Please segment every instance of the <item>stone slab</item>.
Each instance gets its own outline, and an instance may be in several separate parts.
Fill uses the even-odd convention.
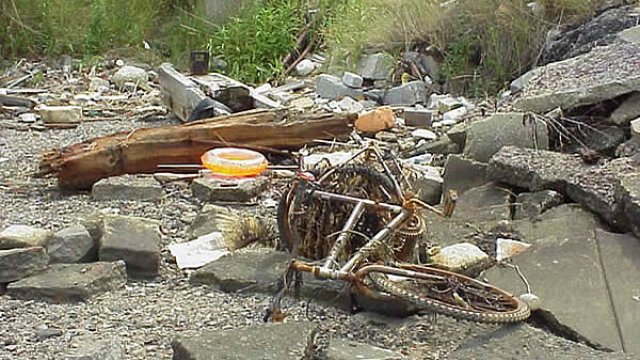
[[[49,258],[43,247],[32,247],[30,248],[21,248],[6,250],[0,250],[0,284],[16,281],[45,270],[49,262]]]
[[[563,195],[553,190],[543,190],[536,192],[526,192],[518,194],[515,201],[514,220],[527,219],[533,220],[547,210],[553,207],[560,205],[563,201]]]
[[[619,105],[617,109],[612,112],[608,121],[619,126],[624,126],[628,125],[631,121],[640,117],[640,92],[634,92],[628,97]]]
[[[596,350],[586,346],[572,342],[566,339],[552,335],[545,331],[534,328],[526,324],[517,324],[502,327],[470,339],[465,342],[449,355],[448,360],[482,360],[486,359],[499,360],[545,360],[549,359],[562,360],[590,359],[595,360],[630,360],[634,357],[618,353],[612,353]]]
[[[404,356],[396,352],[367,344],[341,339],[334,338],[329,341],[329,346],[326,352],[326,359],[331,360],[401,360],[406,358]]]
[[[45,247],[47,242],[53,233],[49,231],[26,225],[11,225],[0,232],[0,250],[27,247]]]
[[[626,218],[627,223],[636,236],[640,238],[640,173],[633,173],[622,176],[620,180],[620,184],[615,188],[615,196],[618,202],[622,204],[624,217]]]
[[[115,263],[99,262],[87,264],[52,264],[45,272],[19,281],[11,284],[7,287],[8,295],[22,299],[34,299],[47,300],[55,302],[64,302],[83,301],[98,293],[119,289],[125,285],[127,281],[125,262],[120,261]]]
[[[511,200],[512,194],[510,190],[498,186],[494,183],[488,183],[484,185],[469,190],[458,196],[459,197],[451,219],[456,220],[465,221],[474,223],[490,221],[511,220]]]
[[[567,184],[574,175],[591,167],[586,164],[576,155],[565,154],[549,151],[521,148],[513,146],[504,147],[494,155],[490,161],[487,173],[492,180],[535,191],[551,189],[565,194]]]
[[[95,200],[102,201],[120,200],[131,201],[159,201],[162,196],[162,187],[158,181],[151,175],[129,175],[125,175],[103,179],[94,184],[92,190],[92,195]]]
[[[486,173],[487,169],[487,164],[473,160],[460,155],[450,154],[447,159],[443,176],[444,181],[443,186],[443,192],[446,193],[450,190],[454,190],[458,192],[459,195],[470,189],[486,184],[489,180]]]
[[[504,146],[516,146],[521,148],[548,149],[549,143],[546,124],[532,117],[524,118],[527,116],[522,113],[497,113],[488,118],[470,124],[467,130],[464,152],[466,156],[479,161],[486,162]]]
[[[383,104],[397,106],[411,106],[417,104],[422,104],[426,103],[427,95],[427,89],[426,85],[423,81],[418,80],[412,81],[387,90],[383,99]]]
[[[219,331],[196,331],[179,333],[172,342],[173,360],[209,360],[214,359],[237,360],[296,360],[312,358],[316,355],[316,346],[318,330],[316,325],[310,322],[292,322],[265,324],[235,329]]]
[[[342,79],[338,77],[326,74],[322,74],[317,77],[316,86],[316,93],[323,98],[333,100],[338,100],[346,96],[358,99],[362,99],[364,95],[363,91],[360,89],[354,89],[342,83]]]
[[[70,263],[89,262],[97,259],[97,245],[88,230],[82,225],[76,225],[62,229],[55,233],[49,241],[47,245],[47,250],[51,263]]]
[[[640,239],[628,235],[611,233],[597,228],[595,233],[605,274],[622,339],[623,351],[640,356],[640,280]]]
[[[227,180],[208,177],[204,177],[196,179],[191,183],[191,189],[194,196],[204,202],[250,202],[262,192],[268,185],[268,180],[265,176],[260,176],[255,178]]]
[[[157,221],[148,219],[124,216],[108,216],[104,218],[102,236],[98,253],[98,256],[101,261],[113,261],[122,260],[126,263],[128,274],[133,277],[152,277],[158,275],[160,264],[160,240],[159,225]]]
[[[540,221],[534,222],[523,220],[513,222],[513,227],[532,245],[525,254],[514,257],[513,263],[517,265],[530,283],[532,292],[542,300],[541,308],[549,311],[563,324],[571,328],[593,343],[615,350],[621,350],[622,346],[608,292],[595,237],[596,220],[593,216],[574,207],[564,206],[549,214]],[[515,271],[509,268],[493,268],[484,273],[490,282],[516,295],[526,293],[526,287]]]

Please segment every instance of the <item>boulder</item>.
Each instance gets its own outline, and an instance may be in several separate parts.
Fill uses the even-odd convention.
[[[144,69],[133,66],[126,65],[122,67],[112,76],[111,81],[119,88],[123,88],[126,83],[133,83],[137,87],[146,87],[148,80],[148,74]]]
[[[530,148],[546,150],[549,144],[546,123],[537,121],[534,117],[529,117],[522,113],[498,113],[486,119],[475,122],[469,125],[467,132],[464,153],[467,157],[484,162],[488,162],[494,154],[498,152],[503,146],[515,146],[523,148]]]
[[[615,193],[616,187],[620,186],[620,182],[623,175],[638,173],[640,170],[640,164],[631,158],[620,158],[611,161],[602,166],[593,167],[576,174],[570,178],[567,184],[567,196],[574,201],[583,205],[604,218],[609,224],[619,228],[628,229],[629,225],[623,215],[623,203],[616,198]]]
[[[540,67],[534,70],[535,74],[530,79],[526,87],[514,102],[512,107],[524,111],[529,111],[542,114],[554,109],[559,108],[566,110],[610,100],[640,88],[640,45],[626,44],[619,44],[602,47],[597,47],[585,54],[572,58]]]
[[[326,74],[322,74],[317,77],[316,86],[316,93],[323,98],[334,100],[338,100],[343,97],[348,96],[353,98],[360,99],[364,97],[363,91],[359,89],[354,89],[342,83],[342,80],[338,77]]]
[[[535,219],[545,211],[551,208],[562,204],[563,200],[562,194],[552,190],[543,190],[536,192],[526,192],[518,194],[515,201],[515,207],[514,218],[515,220],[526,219]]]
[[[160,239],[159,224],[157,221],[148,219],[124,216],[109,216],[104,219],[102,234],[98,255],[101,261],[112,261],[123,260],[126,264],[126,268],[129,275],[133,277],[152,277],[158,275],[160,266]]]
[[[131,201],[159,201],[162,196],[162,188],[159,182],[151,175],[127,175],[105,178],[95,183],[92,188],[92,195],[95,200],[102,201],[120,200]]]
[[[292,322],[264,324],[241,328],[219,331],[190,331],[179,333],[171,344],[174,360],[204,360],[215,359],[272,360],[295,360],[316,358],[318,349],[318,326],[311,322],[296,321]]]
[[[394,63],[394,59],[390,55],[383,53],[377,53],[369,55],[365,55],[361,60],[357,68],[357,73],[365,79],[374,80],[386,80],[390,79],[393,71]]]
[[[486,174],[487,166],[485,163],[479,162],[465,157],[461,155],[455,155],[453,154],[448,156],[445,166],[443,178],[444,179],[443,188],[443,192],[446,193],[450,190],[456,190],[460,194],[461,194],[468,190],[485,184],[489,181]]]
[[[427,88],[425,82],[418,80],[412,81],[387,90],[386,94],[384,95],[383,102],[385,105],[402,106],[411,106],[417,104],[422,104],[426,103],[427,93]]]
[[[15,298],[47,300],[57,302],[85,301],[95,294],[122,288],[127,282],[125,262],[119,261],[114,263],[98,262],[86,264],[53,264],[44,272],[7,285],[8,295]]]
[[[254,178],[230,179],[224,179],[208,177],[203,177],[193,180],[191,184],[191,188],[193,196],[204,202],[249,202],[258,196],[261,192],[265,190],[269,183],[268,178],[264,176],[259,176]]]
[[[45,247],[52,234],[50,231],[25,225],[12,225],[0,232],[0,250],[27,247]]]
[[[75,225],[56,232],[48,243],[47,248],[51,263],[76,263],[93,261],[97,259],[97,246],[89,232],[83,225]]]
[[[49,258],[43,247],[32,247],[30,248],[21,248],[6,250],[0,250],[0,284],[8,283],[19,280],[42,271],[48,266]]]
[[[332,338],[326,351],[326,360],[352,360],[356,359],[377,360],[401,360],[405,358],[402,354],[386,349],[366,344],[348,340]]]
[[[571,155],[548,151],[521,148],[510,146],[503,148],[493,156],[489,163],[487,174],[491,179],[514,186],[535,191],[550,189],[566,194],[566,185],[574,175],[590,168],[578,155]]]
[[[617,109],[612,112],[608,120],[609,122],[619,126],[624,126],[629,125],[630,121],[636,119],[640,117],[640,92],[634,92],[624,98]]]

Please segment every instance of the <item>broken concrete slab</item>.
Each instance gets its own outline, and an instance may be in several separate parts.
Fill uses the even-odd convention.
[[[598,245],[601,259],[610,294],[611,300],[621,334],[622,347],[624,351],[633,354],[640,355],[640,310],[640,284],[638,280],[640,276],[640,241],[635,237],[628,235],[611,233],[597,228],[595,234]]]
[[[293,322],[264,324],[235,329],[219,331],[192,331],[179,333],[172,342],[173,360],[208,360],[214,358],[220,359],[249,360],[295,360],[311,358],[315,358],[319,339],[317,325],[311,322],[297,321]]]
[[[82,108],[78,106],[45,106],[38,109],[41,116],[42,122],[46,124],[76,124],[81,122],[83,118],[82,112]]]
[[[443,188],[444,194],[451,190],[457,191],[459,195],[470,189],[486,184],[489,180],[486,173],[487,169],[487,164],[473,160],[460,155],[453,154],[448,156],[446,163],[443,177],[444,181]]]
[[[610,224],[616,227],[624,229],[628,229],[629,225],[623,215],[623,203],[617,200],[615,194],[615,189],[620,183],[621,177],[626,174],[632,174],[640,171],[640,165],[631,158],[619,158],[611,161],[602,166],[593,167],[576,174],[570,178],[567,184],[567,196],[576,202],[580,203],[601,216]]]
[[[97,259],[97,245],[88,230],[82,225],[75,225],[63,229],[55,233],[49,241],[47,245],[47,251],[49,255],[51,263],[76,263],[93,261]]]
[[[431,127],[434,115],[434,111],[429,109],[407,108],[403,110],[403,115],[404,121],[406,126],[419,127]]]
[[[22,279],[45,270],[49,262],[49,258],[44,248],[40,247],[32,247],[28,248],[21,248],[6,250],[0,250],[0,284],[8,283]]]
[[[154,220],[134,217],[122,216],[107,216],[104,220],[101,240],[98,254],[100,261],[112,261],[123,260],[126,264],[128,274],[133,277],[152,277],[158,275],[160,264],[160,240],[159,223]]]
[[[85,301],[95,294],[118,289],[124,286],[127,281],[125,262],[119,261],[117,262],[99,262],[84,264],[53,264],[43,273],[23,279],[17,282],[10,284],[7,288],[8,295],[15,298],[46,300],[57,302]]]
[[[383,99],[383,104],[397,106],[412,106],[416,104],[422,104],[426,103],[427,95],[427,89],[426,85],[423,81],[417,80],[388,89]]]
[[[268,185],[268,178],[261,176],[253,178],[239,179],[227,179],[208,177],[203,177],[193,180],[191,184],[191,189],[195,197],[205,202],[249,202],[258,196]]]
[[[636,236],[640,237],[640,174],[636,173],[622,176],[620,180],[620,184],[615,188],[615,196],[618,203],[622,204],[622,211],[630,228]]]
[[[551,190],[543,190],[536,192],[526,192],[518,194],[515,201],[515,205],[514,220],[527,219],[533,220],[550,208],[560,205],[564,199],[561,193]]]
[[[348,340],[332,338],[326,351],[326,360],[352,360],[356,359],[377,360],[401,360],[405,358],[402,354],[386,349],[366,344]]]
[[[359,89],[354,89],[342,83],[342,79],[332,75],[322,74],[317,77],[316,86],[316,93],[323,98],[333,100],[338,100],[343,97],[348,96],[357,99],[362,99],[364,95],[363,91]]]
[[[459,196],[455,209],[451,218],[455,220],[467,221],[472,223],[490,221],[511,220],[511,200],[512,194],[510,190],[496,186],[496,183],[486,183],[488,184],[468,190]]]
[[[614,313],[610,301],[606,281],[600,259],[598,247],[595,237],[597,222],[593,215],[574,206],[563,205],[545,213],[540,221],[533,222],[524,220],[513,221],[513,227],[516,232],[522,234],[522,238],[532,244],[527,253],[513,258],[513,264],[517,265],[526,277],[531,286],[531,291],[542,300],[541,308],[552,313],[560,323],[571,328],[591,342],[616,350],[622,349]],[[491,283],[516,295],[527,293],[526,286],[513,269],[499,267],[490,269],[485,274]],[[589,299],[587,307],[583,299]]]
[[[11,225],[0,232],[0,250],[28,247],[45,247],[52,234],[50,231],[26,225]]]
[[[625,126],[629,125],[630,121],[636,119],[640,116],[640,92],[633,92],[619,105],[617,109],[612,112],[608,120],[610,122],[616,125],[621,126]]]
[[[523,148],[509,146],[503,148],[493,156],[489,163],[487,173],[491,179],[514,186],[536,191],[550,189],[566,194],[566,187],[571,177],[591,167],[584,163],[578,155],[561,154],[556,152]]]
[[[504,326],[468,340],[449,355],[450,360],[488,359],[503,360],[541,360],[546,359],[569,360],[581,359],[620,360],[631,360],[633,357],[619,353],[614,353],[599,351],[594,349],[551,334],[546,331],[538,329],[526,324],[517,324],[509,326]]]
[[[374,53],[376,54],[366,55],[361,59],[357,68],[357,73],[365,79],[374,80],[386,80],[391,78],[392,70],[393,72],[394,61],[393,57],[384,53]]]
[[[516,109],[533,112],[541,114],[556,108],[560,108],[564,110],[601,102],[635,91],[640,88],[640,46],[632,44],[617,44],[608,46],[596,47],[591,51],[573,58],[548,64],[533,70],[534,73],[523,90],[513,104]]]
[[[95,200],[102,201],[122,200],[135,201],[159,201],[162,196],[162,187],[159,182],[155,179],[153,175],[131,175],[127,174],[121,176],[111,177],[103,179],[95,183],[92,188],[92,195]]]
[[[522,113],[497,113],[486,119],[474,122],[470,124],[467,130],[464,152],[466,156],[479,161],[486,162],[504,146],[516,146],[522,148],[529,148],[547,150],[549,143],[546,124]]]

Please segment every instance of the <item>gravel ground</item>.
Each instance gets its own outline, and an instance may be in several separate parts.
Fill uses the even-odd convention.
[[[60,359],[84,343],[108,338],[120,343],[126,349],[127,359],[171,359],[170,342],[178,331],[201,329],[228,329],[260,323],[269,298],[263,295],[229,295],[207,288],[189,286],[186,275],[170,263],[166,244],[187,240],[186,230],[203,204],[192,198],[188,186],[175,183],[165,187],[165,196],[159,204],[120,201],[96,202],[86,193],[60,193],[54,179],[37,179],[30,176],[36,168],[41,152],[116,131],[129,130],[139,126],[157,126],[170,122],[138,123],[118,121],[83,124],[76,129],[25,132],[0,128],[0,159],[0,185],[0,229],[12,224],[28,224],[55,231],[78,222],[82,218],[100,210],[161,220],[163,255],[162,278],[149,282],[130,282],[126,289],[97,296],[85,303],[71,304],[56,304],[14,300],[0,295],[0,317],[4,324],[0,329],[0,359]],[[415,359],[440,359],[470,334],[490,327],[440,318],[423,317],[394,322],[386,327],[380,325],[388,321],[371,320],[365,315],[353,316],[334,309],[289,301],[288,309],[292,312],[291,319],[308,317],[317,322],[330,334],[397,350]]]

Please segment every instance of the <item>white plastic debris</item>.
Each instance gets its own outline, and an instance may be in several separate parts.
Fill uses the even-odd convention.
[[[534,294],[530,293],[527,293],[520,295],[519,298],[528,305],[531,311],[534,311],[539,309],[541,305],[541,299],[537,296]]]
[[[417,129],[413,131],[412,131],[411,135],[415,138],[430,140],[434,140],[438,138],[438,135],[434,132],[430,130],[426,129]]]
[[[180,269],[193,269],[201,267],[220,258],[229,253],[224,244],[221,232],[213,232],[189,242],[180,243],[169,245],[169,249],[171,253],[176,259],[176,263]]]
[[[511,239],[502,238],[498,238],[496,242],[496,260],[501,261],[510,258],[527,250],[532,245],[523,242]]]

